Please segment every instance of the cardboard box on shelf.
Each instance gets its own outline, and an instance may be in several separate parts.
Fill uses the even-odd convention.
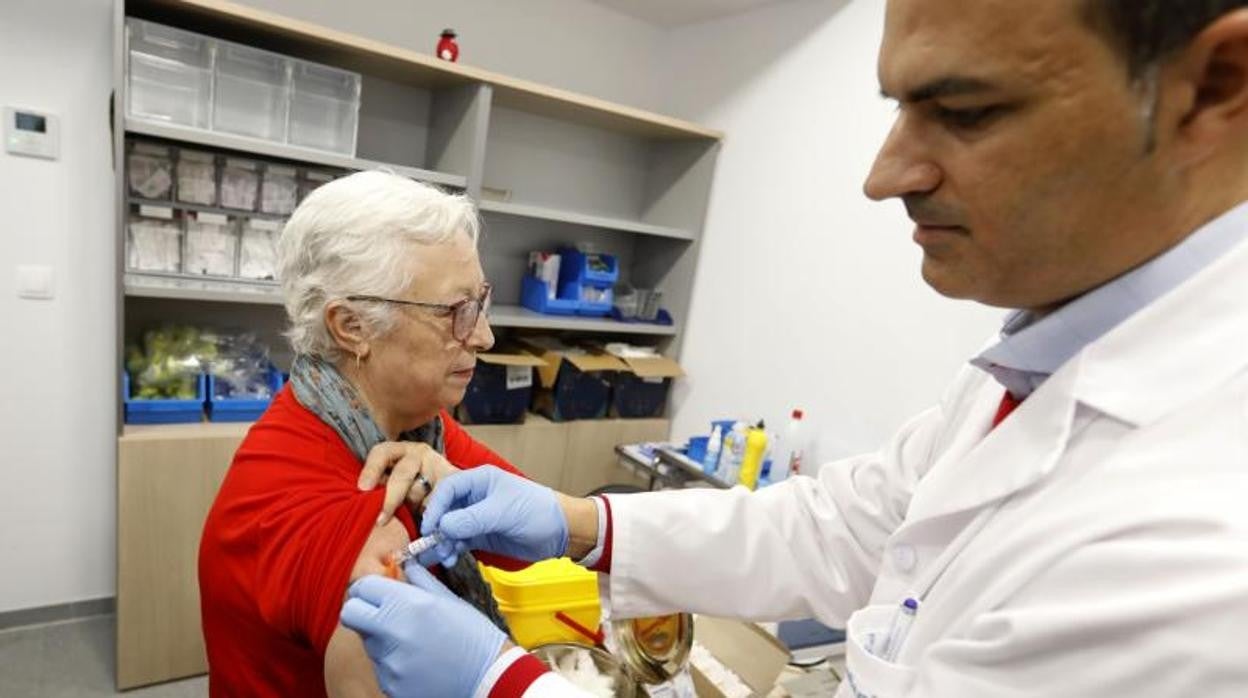
[[[663,416],[672,380],[685,375],[684,370],[675,360],[664,356],[658,355],[643,357],[619,357],[626,364],[626,370],[619,371],[612,378],[612,393],[609,416],[627,418],[650,418]]]
[[[555,422],[583,419],[596,419],[605,417],[608,411],[613,373],[628,369],[622,360],[609,354],[597,353],[583,348],[567,346],[555,339],[546,337],[533,337],[520,340],[524,348],[543,360],[543,365],[538,368],[539,384],[535,393],[534,410]]]
[[[506,346],[477,355],[477,366],[472,380],[469,384],[463,400],[456,410],[456,419],[465,424],[503,424],[522,423],[532,400],[534,381],[533,375],[534,369],[546,365],[544,360],[518,347]]]

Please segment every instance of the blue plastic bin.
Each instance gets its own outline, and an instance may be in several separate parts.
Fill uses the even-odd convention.
[[[536,312],[553,315],[576,315],[581,303],[574,299],[549,298],[546,283],[530,275],[526,275],[523,280],[521,299],[521,304],[525,307]]]
[[[198,375],[197,380],[198,397],[194,399],[161,399],[131,398],[130,372],[126,371],[123,375],[122,389],[123,405],[123,421],[127,424],[160,424],[193,423],[202,421],[206,396],[206,380],[203,374]]]
[[[594,316],[606,316],[611,314],[613,307],[613,288],[619,278],[619,260],[613,255],[592,253],[588,255],[573,248],[560,248],[559,297],[566,299],[575,300],[577,304],[576,314]],[[605,291],[605,298],[599,302],[582,300],[582,289],[587,286]]]
[[[271,404],[272,398],[256,398],[252,397],[234,398],[226,396],[218,397],[216,393],[215,376],[207,375],[207,411],[209,420],[215,422],[248,422],[257,420]],[[283,373],[271,367],[267,377],[274,397],[283,386]]]

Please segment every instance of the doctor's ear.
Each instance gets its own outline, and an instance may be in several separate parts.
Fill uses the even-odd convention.
[[[329,303],[325,308],[324,322],[337,347],[345,354],[359,360],[367,357],[370,351],[369,336],[365,322],[358,312],[347,301],[337,300]]]
[[[1221,152],[1237,152],[1248,146],[1248,8],[1225,15],[1207,27],[1182,51],[1166,65],[1162,72],[1166,90],[1171,96],[1170,103],[1162,106],[1177,111],[1177,145],[1186,164],[1196,164]]]

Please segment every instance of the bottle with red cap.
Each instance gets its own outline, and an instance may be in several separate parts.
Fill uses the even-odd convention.
[[[769,477],[771,484],[779,483],[791,475],[800,474],[804,458],[808,450],[808,435],[803,423],[804,412],[799,409],[793,409],[791,417],[784,431],[779,438]]]

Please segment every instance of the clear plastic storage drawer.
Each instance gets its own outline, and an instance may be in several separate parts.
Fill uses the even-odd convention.
[[[213,130],[277,142],[285,142],[289,88],[289,72],[291,59],[269,52],[224,42],[219,42],[215,64],[216,76],[213,116]]]
[[[127,18],[128,69],[127,112],[130,116],[151,121],[171,123],[204,129],[209,128],[212,99],[212,80],[216,43],[207,37],[133,18]]]
[[[288,139],[290,144],[355,156],[358,115],[360,105],[361,79],[359,74],[297,60],[292,63],[292,72]]]

